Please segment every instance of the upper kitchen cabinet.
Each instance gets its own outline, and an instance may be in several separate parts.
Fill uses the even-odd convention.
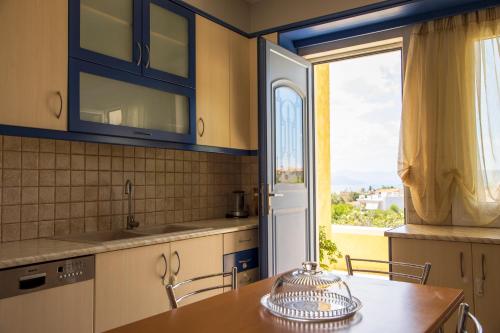
[[[60,130],[67,130],[67,99],[68,35],[67,0],[40,1],[36,0],[1,0],[0,5],[0,39],[2,43],[0,50],[0,71],[2,75],[0,82],[0,97],[2,104],[0,111],[0,123],[9,125]]]
[[[70,53],[72,57],[117,69],[189,87],[194,87],[194,23],[194,14],[179,6],[166,0],[71,0],[70,5]]]
[[[146,52],[146,56],[143,70],[145,75],[154,78],[178,84],[193,87],[194,85],[195,70],[194,66],[195,60],[195,19],[193,13],[168,1],[154,0],[143,0],[143,41]]]
[[[230,148],[229,87],[229,61],[230,56],[229,43],[229,30],[211,21],[200,16],[196,16],[196,47],[198,51],[196,55],[196,66],[197,70],[196,83],[196,93],[197,133],[197,143],[204,145]]]

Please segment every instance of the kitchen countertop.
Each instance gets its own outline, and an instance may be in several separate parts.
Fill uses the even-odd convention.
[[[493,244],[500,244],[500,228],[465,227],[457,226],[443,226],[417,225],[410,224],[392,229],[385,232],[384,235],[388,237],[414,239],[435,240],[463,242]]]
[[[185,225],[193,225],[202,228],[211,228],[208,230],[196,230],[179,233],[152,235],[113,241],[102,244],[98,243],[86,243],[44,238],[12,242],[0,243],[0,269],[2,269],[24,265],[81,256],[150,245],[170,242],[180,240],[258,228],[258,217],[253,217],[245,219],[222,219],[205,220],[185,223]]]

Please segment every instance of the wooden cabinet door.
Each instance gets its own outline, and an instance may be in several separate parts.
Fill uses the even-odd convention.
[[[0,54],[0,98],[2,105],[0,109],[0,124],[60,130],[67,130],[68,24],[68,0],[60,0],[43,1],[37,0],[2,0],[0,4],[0,39],[1,43]]]
[[[170,244],[160,244],[105,253],[96,255],[95,298],[95,332],[101,332],[167,311],[170,307],[165,288],[161,276],[166,273],[168,278],[170,262],[166,266],[162,254],[168,259],[170,251]]]
[[[230,80],[229,98],[230,104],[230,144],[231,148],[251,150],[250,133],[250,110],[249,99],[250,94],[249,61],[249,42],[247,38],[236,33],[230,31],[230,70],[229,68]]]
[[[223,244],[222,235],[215,235],[206,237],[184,240],[171,243],[171,282],[174,283],[201,276],[210,274],[221,273],[223,269]],[[194,282],[180,287],[175,290],[177,298],[192,291],[222,284],[222,277],[216,277]],[[185,299],[178,305],[182,306],[218,294],[222,293],[222,289],[199,294]]]
[[[500,300],[500,245],[482,244],[472,244],[473,265],[474,273],[474,294],[475,314],[483,326],[484,332],[500,332],[500,320],[499,316]]]
[[[229,93],[229,30],[209,20],[196,15],[196,101],[197,123],[197,143],[203,145],[222,147],[230,147]]]
[[[391,238],[391,257],[393,261],[420,264],[428,262],[432,264],[429,277],[427,284],[430,285],[463,289],[466,301],[474,310],[473,291],[473,280],[472,251],[470,243],[411,239]],[[456,332],[457,315],[455,313],[448,321],[445,327],[445,332]],[[406,272],[400,268],[393,270],[401,272]]]

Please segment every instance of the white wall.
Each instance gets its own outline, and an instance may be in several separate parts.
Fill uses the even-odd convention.
[[[250,6],[250,31],[255,32],[279,26],[325,15],[343,11],[354,8],[368,5],[382,1],[378,0],[262,0],[255,3]]]
[[[246,32],[250,32],[250,4],[243,0],[183,0],[187,3],[207,13],[220,19],[225,22],[230,24]]]

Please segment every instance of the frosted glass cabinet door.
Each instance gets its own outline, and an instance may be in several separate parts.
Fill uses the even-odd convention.
[[[144,0],[143,11],[144,20],[143,23],[143,40],[145,44],[145,62],[143,71],[144,75],[154,78],[193,87],[193,78],[194,70],[193,66],[194,54],[194,14],[191,12],[167,0]]]
[[[78,58],[92,61],[112,67],[137,73],[141,72],[142,59],[141,26],[140,22],[141,8],[141,0],[70,0],[70,23],[71,36],[70,40],[72,55]]]
[[[77,96],[71,99],[70,108],[70,129],[74,131],[147,139],[190,143],[194,142],[194,125],[192,124],[194,115],[194,91],[190,88],[144,78],[139,78],[133,74],[111,69],[77,60],[71,60],[70,84],[77,88]]]

